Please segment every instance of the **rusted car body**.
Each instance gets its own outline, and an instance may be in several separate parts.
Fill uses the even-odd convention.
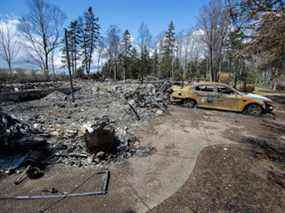
[[[272,101],[268,98],[254,94],[250,93],[242,93],[226,84],[218,83],[209,83],[200,83],[192,85],[188,85],[183,87],[179,86],[172,86],[171,91],[170,98],[171,102],[178,102],[190,107],[199,106],[197,107],[225,110],[240,112],[246,112],[249,114],[253,114],[255,115],[265,113],[269,113],[273,111]]]

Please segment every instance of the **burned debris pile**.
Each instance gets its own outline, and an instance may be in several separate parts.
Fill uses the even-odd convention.
[[[123,108],[132,114],[134,119],[138,120],[142,119],[148,119],[155,116],[167,111],[167,100],[168,102],[167,89],[164,87],[169,88],[169,82],[165,82],[154,84],[147,83],[143,84],[135,82],[126,82],[114,83],[110,82],[98,83],[92,86],[88,85],[80,85],[81,91],[74,96],[79,99],[79,103],[88,97],[92,97],[98,100],[97,101],[105,103],[109,100],[113,106],[111,108],[118,108],[123,109]]]
[[[12,117],[5,113],[1,112],[0,113],[0,132],[1,142],[0,144],[1,150],[10,150],[14,149],[21,150],[25,150],[34,149],[40,147],[44,147],[46,144],[46,139],[40,135],[45,135],[36,129],[32,128],[27,124],[21,122],[15,118]]]
[[[167,112],[167,96],[164,96],[164,93],[159,93],[155,87],[155,86],[151,84],[146,84],[148,85],[144,85],[137,88],[133,91],[124,93],[124,97],[132,107],[141,108],[154,109],[154,108],[158,109],[157,113]]]
[[[106,164],[112,162],[117,162],[135,155],[140,156],[146,156],[152,153],[154,149],[150,147],[139,146],[139,142],[134,135],[129,132],[127,128],[123,129],[116,126],[116,122],[105,116],[95,119],[93,124],[85,127],[85,133],[75,132],[64,138],[51,138],[46,134],[0,111],[0,133],[1,139],[0,150],[0,170],[9,174],[26,167],[27,172],[31,170],[36,171],[40,171],[49,165],[56,163],[80,167],[85,166],[93,166]]]
[[[140,127],[147,124],[149,120],[166,112],[168,102],[167,89],[170,85],[166,82],[154,84],[143,84],[136,82],[124,82],[124,83],[84,81],[75,82],[76,86],[82,88],[74,93],[75,99],[75,103],[71,102],[70,96],[58,91],[53,92],[47,96],[39,100],[32,101],[3,106],[3,110],[20,119],[20,121],[4,113],[1,114],[1,124],[0,134],[2,139],[0,146],[5,146],[9,152],[3,153],[1,158],[5,160],[11,153],[16,154],[21,150],[19,157],[14,159],[30,159],[31,154],[39,156],[39,162],[47,164],[62,164],[71,166],[82,167],[104,165],[114,162],[119,162],[134,155],[144,157],[152,154],[155,150],[149,146],[141,146],[140,142],[135,136],[133,131],[136,127]],[[30,163],[25,164],[21,161],[14,165],[13,170]],[[48,152],[48,156],[42,154]]]
[[[113,162],[118,162],[128,158],[134,155],[142,157],[143,156],[147,156],[151,154],[155,151],[152,147],[146,146],[141,146],[135,135],[131,133],[127,128],[117,127],[116,128],[117,122],[112,120],[107,116],[103,116],[103,117],[95,119],[93,125],[85,125],[85,133],[77,135],[54,145],[54,149],[57,150],[55,154],[57,158],[57,163],[61,163],[67,165],[81,167],[100,165],[107,164]]]
[[[71,92],[70,88],[67,82],[45,82],[41,83],[36,83],[16,84],[0,85],[0,104],[6,104],[16,102],[22,102],[35,100],[43,98],[51,93],[55,92],[56,91],[66,94],[70,94]],[[75,87],[74,90],[78,90],[80,88]]]
[[[22,84],[18,83],[12,84],[8,84],[0,85],[0,92],[12,92],[25,91],[38,90],[42,90],[58,88],[62,86],[60,82],[38,82],[36,83],[28,83]]]
[[[5,172],[10,173],[14,172],[15,170],[27,165],[40,167],[44,167],[44,162],[47,158],[49,154],[48,144],[46,139],[47,135],[43,134],[43,133],[16,119],[3,112],[0,112],[0,139],[1,137],[0,146],[0,170]]]
[[[76,82],[75,86],[82,88],[74,93],[75,99],[75,103],[71,103],[71,95],[66,95],[63,93],[56,91],[38,101],[26,103],[27,107],[31,105],[34,110],[33,113],[37,110],[41,117],[48,111],[49,117],[40,121],[43,122],[48,122],[47,126],[53,123],[52,121],[58,121],[61,123],[68,123],[72,120],[75,125],[75,129],[87,123],[92,122],[97,117],[108,115],[111,120],[120,121],[121,126],[136,126],[141,125],[138,121],[143,122],[162,114],[167,111],[168,97],[164,87],[161,87],[165,84],[143,84],[131,82],[122,83],[82,81],[84,82]],[[13,113],[18,113],[17,106]],[[69,130],[72,126],[65,126]],[[18,107],[23,108],[24,104]],[[53,118],[54,113],[57,115]],[[32,121],[32,123],[36,123],[36,121]]]

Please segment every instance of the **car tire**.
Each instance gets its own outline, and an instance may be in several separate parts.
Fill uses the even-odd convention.
[[[197,104],[195,100],[191,99],[187,99],[183,101],[183,106],[189,108],[195,108]]]
[[[260,105],[256,104],[249,104],[246,108],[245,113],[248,115],[254,116],[258,116],[262,115],[263,111],[262,107]]]

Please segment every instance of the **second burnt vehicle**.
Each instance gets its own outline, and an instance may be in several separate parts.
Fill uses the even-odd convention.
[[[191,85],[183,86],[172,86],[171,90],[170,98],[171,102],[176,103],[180,103],[188,107],[198,107],[214,109],[242,112],[252,115],[259,115],[267,113],[272,113],[273,109],[272,101],[266,97],[250,93],[242,93],[226,84],[218,83],[211,83],[208,82],[204,83],[200,83]]]

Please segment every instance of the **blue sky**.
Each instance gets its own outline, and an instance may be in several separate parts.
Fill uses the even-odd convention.
[[[173,20],[176,26],[178,32],[184,29],[190,29],[195,26],[196,20],[200,9],[203,5],[207,4],[208,0],[50,0],[48,1],[59,6],[66,14],[69,20],[73,19],[82,14],[84,10],[90,6],[92,6],[99,17],[103,30],[106,30],[109,25],[114,24],[118,25],[122,30],[129,29],[132,33],[136,33],[141,22],[144,21],[149,27],[154,36],[166,29],[169,22]],[[20,16],[28,12],[26,4],[26,0],[0,0],[0,15],[5,15]]]
[[[152,34],[152,37],[155,39],[157,35],[166,30],[170,21],[173,20],[176,28],[176,33],[177,33],[183,30],[189,30],[195,27],[199,13],[201,7],[207,4],[209,0],[47,0],[47,1],[56,5],[63,10],[63,11],[67,16],[66,24],[82,15],[86,11],[89,6],[92,6],[96,14],[99,18],[103,34],[104,36],[107,29],[110,25],[118,25],[121,29],[123,31],[127,29],[132,33],[135,39],[139,27],[142,22],[145,22],[148,26]],[[9,17],[16,18],[24,15],[28,13],[27,0],[0,0],[0,18],[8,16]],[[20,52],[21,57],[16,61],[16,65],[26,66],[21,60],[25,53],[22,48]],[[0,59],[0,67],[7,66],[5,62]],[[56,56],[56,61],[60,64],[60,55]],[[12,25],[16,29],[16,24]]]

